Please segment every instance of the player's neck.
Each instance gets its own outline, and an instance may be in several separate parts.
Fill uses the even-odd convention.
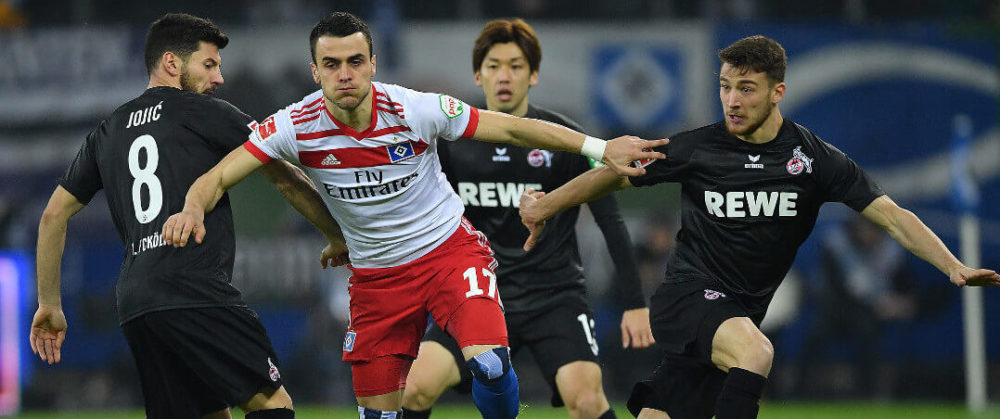
[[[173,87],[181,90],[180,82],[180,78],[176,78],[166,77],[156,72],[150,76],[148,86],[147,84],[147,89],[157,87]]]
[[[325,105],[332,116],[342,123],[359,132],[366,130],[372,124],[373,100],[373,95],[371,89],[366,96],[357,107],[351,110],[342,109],[335,104],[329,99],[324,97]]]
[[[748,135],[737,135],[738,138],[744,141],[755,144],[761,144],[769,142],[775,139],[783,123],[783,118],[778,107],[776,105],[770,114],[761,126]]]

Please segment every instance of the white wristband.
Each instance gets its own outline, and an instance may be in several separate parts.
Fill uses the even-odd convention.
[[[589,136],[586,136],[583,143],[580,153],[581,154],[599,162],[603,161],[604,153],[606,148],[607,142],[601,139]]]

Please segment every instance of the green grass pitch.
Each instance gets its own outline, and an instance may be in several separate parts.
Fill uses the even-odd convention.
[[[1000,418],[1000,410],[994,408],[986,413],[979,415],[969,414],[961,404],[904,403],[882,404],[877,405],[860,403],[789,403],[764,401],[759,417],[763,419],[840,419],[844,418],[859,419],[942,419],[975,419]],[[26,412],[14,417],[28,419],[125,419],[140,418],[144,416],[141,411],[110,412],[106,411],[84,411],[71,413],[39,412]],[[338,407],[334,408],[314,407],[304,407],[296,410],[296,419],[357,418],[357,412],[355,407]],[[470,405],[443,405],[434,408],[433,419],[474,419],[480,417],[474,407]],[[530,404],[523,407],[518,419],[544,419],[569,418],[562,408],[552,408],[543,403],[538,405]],[[615,409],[620,418],[631,418],[624,406],[618,405]],[[244,416],[235,410],[232,415],[238,419]]]

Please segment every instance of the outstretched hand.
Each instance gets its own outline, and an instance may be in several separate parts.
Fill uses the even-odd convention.
[[[951,282],[958,286],[1000,286],[1000,276],[995,271],[987,269],[976,269],[964,267],[952,273],[950,277]]]
[[[537,205],[538,199],[544,196],[545,192],[537,192],[533,189],[526,189],[521,197],[519,204],[519,213],[522,220],[522,224],[529,229],[529,235],[523,247],[526,252],[532,249],[537,242],[543,231],[545,223],[540,210]]]
[[[192,232],[196,243],[201,244],[206,233],[204,222],[204,213],[199,214],[192,211],[183,211],[169,216],[162,229],[162,235],[167,244],[177,247],[185,247]]]
[[[622,347],[627,348],[630,346],[637,349],[649,347],[656,342],[652,335],[649,317],[649,309],[645,307],[636,309],[623,311],[621,326],[622,338]]]
[[[45,305],[40,305],[34,315],[29,336],[29,341],[32,352],[38,354],[41,360],[51,364],[61,362],[61,346],[65,338],[68,325],[61,307]]]
[[[321,257],[321,264],[323,268],[341,266],[350,263],[348,247],[344,241],[337,241],[328,243],[326,247],[322,250]]]
[[[666,157],[663,153],[654,151],[653,148],[669,144],[670,139],[646,140],[632,136],[622,136],[609,141],[607,143],[602,161],[616,173],[623,176],[640,176],[645,174],[644,166],[654,159],[662,159]],[[640,164],[631,164],[638,161]]]

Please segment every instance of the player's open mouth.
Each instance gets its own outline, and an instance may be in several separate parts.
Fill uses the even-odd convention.
[[[509,100],[511,99],[513,95],[511,90],[509,89],[499,89],[497,92],[497,98],[501,100]]]
[[[729,116],[728,114],[729,121],[733,124],[737,124],[741,123],[744,119],[744,117],[739,116],[730,114]]]

